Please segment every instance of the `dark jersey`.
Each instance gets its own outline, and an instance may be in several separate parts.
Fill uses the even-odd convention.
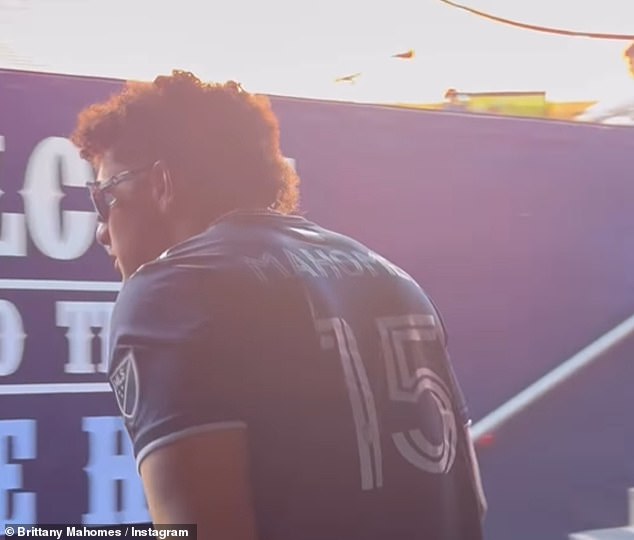
[[[481,535],[477,495],[466,439],[467,411],[447,356],[445,330],[436,307],[408,274],[359,243],[299,217],[267,212],[236,212],[220,220],[206,231],[172,248],[134,274],[123,286],[113,313],[109,377],[132,441],[138,463],[159,446],[200,431],[237,427],[248,429],[255,508],[260,538],[264,540],[480,539]]]

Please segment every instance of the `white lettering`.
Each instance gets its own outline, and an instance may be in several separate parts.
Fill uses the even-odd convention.
[[[328,277],[328,269],[330,269],[336,278],[341,278],[341,272],[336,263],[328,257],[328,256],[323,250],[315,249],[316,250],[301,249],[301,251],[305,256],[319,272],[322,277]]]
[[[336,263],[338,264],[340,269],[349,276],[356,277],[363,275],[364,271],[360,263],[355,260],[350,254],[339,250],[333,250],[329,252],[330,258]]]
[[[36,420],[24,419],[18,420],[6,420],[0,421],[0,523],[11,524],[25,524],[35,522],[36,498],[34,493],[28,492],[10,493],[14,490],[23,490],[22,479],[22,465],[10,463],[9,459],[29,460],[36,458]],[[9,510],[12,506],[12,511],[10,516]]]
[[[93,212],[61,210],[61,202],[64,196],[60,185],[82,187],[92,178],[92,172],[88,163],[81,159],[76,149],[68,139],[60,137],[48,137],[37,145],[30,156],[25,175],[24,189],[20,192],[23,198],[28,227],[34,243],[42,253],[54,259],[69,260],[78,258],[86,252],[93,242],[97,218]]]
[[[111,314],[114,306],[114,302],[87,302],[57,301],[56,306],[56,326],[68,328],[66,335],[69,345],[69,354],[68,361],[64,367],[64,372],[76,374],[82,373],[107,372],[108,358],[108,340]],[[101,361],[97,365],[93,362],[92,345],[94,337],[93,328],[99,328],[98,336],[101,344]]]
[[[266,272],[269,268],[277,270],[283,277],[288,278],[291,274],[278,259],[266,251],[260,258],[246,257],[243,258],[244,261],[257,276],[261,281],[266,282],[267,280],[267,276]]]
[[[15,213],[7,213],[2,215],[0,222],[0,256],[11,256],[22,257],[27,255],[26,227],[24,215]],[[0,135],[0,158],[5,150],[5,140],[4,136]],[[4,192],[0,189],[0,199]]]
[[[372,276],[376,276],[377,272],[373,265],[377,264],[376,259],[372,258],[369,252],[363,252],[355,251],[351,253],[363,266],[366,270],[370,272]]]
[[[6,300],[0,300],[0,376],[6,376],[15,373],[21,364],[24,347],[25,335],[21,316],[15,305]]]
[[[302,258],[300,254],[289,249],[284,249],[284,251],[296,274],[303,272],[308,273],[312,276],[316,278],[320,277],[320,274],[316,270],[312,268],[309,262]]]
[[[23,257],[27,255],[26,229],[25,218],[23,214],[11,213],[3,213],[0,229],[0,256]],[[4,192],[0,190],[0,197]]]
[[[139,477],[136,470],[130,440],[119,417],[84,417],[81,428],[89,434],[89,460],[84,469],[88,476],[88,513],[83,515],[83,524],[90,524],[149,522],[150,518]],[[117,485],[120,485],[120,501],[117,495]]]

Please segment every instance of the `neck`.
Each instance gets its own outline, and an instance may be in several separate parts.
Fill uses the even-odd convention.
[[[271,212],[268,208],[242,207],[223,212],[218,212],[204,218],[200,218],[193,215],[187,216],[186,218],[173,221],[169,228],[169,232],[167,236],[171,242],[171,246],[175,245],[203,232],[211,226],[221,220],[236,213],[243,212]]]

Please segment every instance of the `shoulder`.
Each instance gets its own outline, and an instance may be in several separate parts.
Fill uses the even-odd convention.
[[[112,317],[111,330],[113,334],[123,334],[149,338],[160,336],[167,339],[185,335],[190,335],[204,326],[210,314],[206,297],[203,293],[208,276],[204,276],[200,269],[158,261],[143,267],[124,283],[116,302]]]

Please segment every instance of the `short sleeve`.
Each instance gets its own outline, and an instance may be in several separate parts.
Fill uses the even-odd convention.
[[[208,292],[210,281],[207,274],[195,269],[164,266],[157,264],[143,269],[126,282],[117,300],[111,323],[111,346],[109,380],[132,442],[138,466],[149,453],[160,446],[201,431],[247,426],[236,405],[238,374],[232,373],[230,363],[224,358],[220,340],[214,327],[214,315]]]

